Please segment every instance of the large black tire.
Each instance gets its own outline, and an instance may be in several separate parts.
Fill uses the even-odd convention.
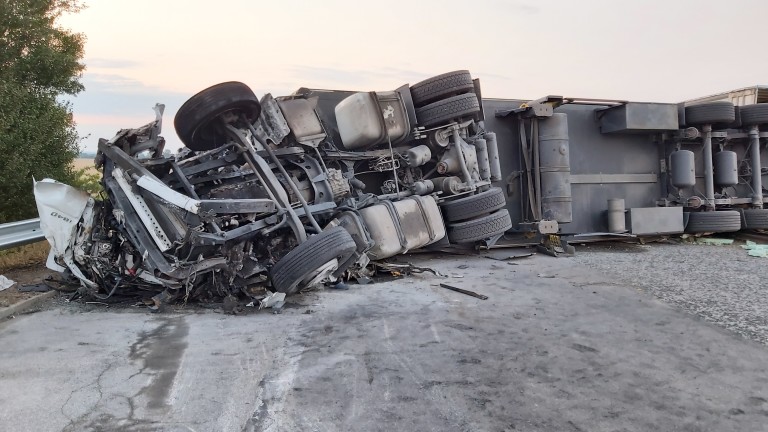
[[[489,215],[467,221],[450,224],[448,226],[448,238],[451,243],[469,243],[489,238],[496,235],[502,234],[513,227],[508,210],[503,209]]]
[[[441,204],[444,219],[448,222],[455,222],[469,219],[488,214],[500,209],[506,206],[506,201],[504,193],[501,188],[495,187],[488,190],[472,196],[466,197],[451,201],[447,201]]]
[[[273,266],[270,272],[273,288],[278,292],[292,294],[302,289],[301,282],[303,281],[323,265],[337,258],[339,265],[346,262],[349,257],[355,252],[356,246],[355,242],[349,233],[341,227],[335,227],[308,238],[305,242],[301,243],[288,253]]]
[[[768,124],[768,103],[762,103],[758,104],[740,106],[741,120],[742,125],[747,126],[766,124]]]
[[[729,232],[739,231],[741,228],[741,217],[738,211],[726,210],[728,211],[713,211],[691,212],[689,218],[685,231],[689,233],[706,233]]]
[[[196,151],[203,151],[217,148],[226,142],[226,134],[221,132],[213,120],[225,112],[235,111],[239,114],[244,114],[249,121],[253,122],[257,120],[261,112],[261,107],[258,99],[248,86],[240,82],[224,82],[205,89],[193,96],[182,105],[175,116],[174,125],[177,133],[182,142],[190,149]]]
[[[410,86],[410,91],[415,107],[420,107],[447,97],[466,93],[474,90],[474,84],[470,72],[466,70],[459,70],[438,75]]]
[[[419,124],[425,127],[429,127],[445,123],[449,121],[478,113],[480,109],[479,101],[474,93],[468,93],[460,95],[453,96],[424,106],[416,109],[416,116]]]
[[[768,209],[744,209],[743,212],[742,228],[747,229],[768,229]]]
[[[736,119],[736,113],[734,105],[728,101],[716,101],[714,102],[702,103],[685,107],[685,120],[687,125],[697,125],[732,124]]]

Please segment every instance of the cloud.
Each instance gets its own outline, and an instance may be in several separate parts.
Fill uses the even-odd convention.
[[[419,71],[387,67],[372,69],[356,69],[297,65],[287,66],[288,71],[302,83],[308,87],[330,86],[336,89],[370,91],[373,86],[383,82],[392,83],[392,89],[407,82],[417,82],[432,75]]]
[[[174,149],[181,146],[173,128],[173,119],[177,109],[192,95],[147,85],[138,80],[117,74],[93,73],[86,72],[82,81],[86,90],[75,97],[67,99],[72,105],[79,135],[87,138],[82,144],[83,150],[94,151],[99,138],[111,138],[119,129],[139,127],[154,120],[155,116],[152,109],[157,102],[167,105],[164,115],[164,135],[168,143],[168,147]]]
[[[140,125],[148,123],[155,120],[154,113],[148,111],[147,115],[122,115],[100,114],[81,114],[75,113],[74,116],[76,123],[86,125],[113,126],[119,128],[121,124],[125,127],[136,127]]]
[[[184,93],[148,86],[137,80],[120,75],[86,73],[82,81],[85,87],[85,91],[74,97],[68,99],[72,104],[76,113],[94,115],[138,115],[146,113],[151,114],[151,110],[155,103],[164,103],[168,108],[177,109],[191,94]]]
[[[128,69],[135,68],[142,65],[137,61],[121,59],[99,58],[88,58],[85,62],[88,67],[93,68],[116,69]]]

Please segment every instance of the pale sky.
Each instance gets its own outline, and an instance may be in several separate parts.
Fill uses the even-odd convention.
[[[138,127],[154,119],[151,107],[157,102],[166,103],[163,134],[173,150],[181,146],[173,128],[173,116],[184,101],[198,91],[219,82],[235,80],[248,84],[260,98],[267,91],[276,96],[288,94],[301,87],[370,91],[385,91],[451,70],[468,69],[481,80],[484,97],[531,99],[553,94],[570,97],[605,98],[661,102],[675,102],[737,88],[768,83],[768,61],[764,20],[768,13],[768,0],[479,0],[407,1],[291,0],[269,1],[245,0],[86,0],[88,8],[78,14],[62,18],[60,24],[87,36],[83,83],[87,89],[72,101],[79,133],[90,136],[81,145],[84,151],[94,151],[99,137],[110,138],[121,128]]]

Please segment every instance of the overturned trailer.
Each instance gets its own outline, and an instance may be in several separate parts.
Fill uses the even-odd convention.
[[[765,134],[759,126],[768,122],[767,103],[736,108],[729,102],[719,101],[685,105],[580,99],[549,96],[535,101],[482,99],[479,82],[466,71],[454,71],[387,92],[332,91],[302,88],[290,96],[257,98],[244,83],[224,82],[194,95],[178,111],[173,124],[186,148],[172,156],[163,156],[162,106],[156,106],[156,120],[142,128],[121,130],[114,138],[100,140],[96,164],[103,174],[104,197],[99,201],[50,180],[35,185],[42,228],[53,246],[48,266],[70,273],[90,296],[106,297],[122,291],[150,293],[155,305],[178,298],[217,298],[233,296],[261,299],[349,276],[370,274],[369,263],[420,248],[468,248],[541,241],[558,251],[564,246],[552,242],[554,236],[639,235],[768,229],[761,176],[766,173]]]
[[[485,110],[494,112],[494,117],[486,116],[485,125],[497,133],[505,180],[499,186],[505,189],[513,221],[518,221],[517,230],[526,230],[528,224],[552,217],[559,222],[560,234],[584,238],[623,235],[643,235],[732,232],[742,229],[768,229],[768,212],[765,208],[765,177],[768,173],[766,147],[768,135],[768,104],[760,103],[738,106],[729,100],[695,101],[671,104],[572,98],[550,96],[534,101],[484,100]]]

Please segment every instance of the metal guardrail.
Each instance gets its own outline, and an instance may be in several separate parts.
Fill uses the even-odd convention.
[[[8,223],[4,224],[0,224],[0,250],[2,250],[44,240],[45,238],[40,226],[40,218],[32,219]]]

